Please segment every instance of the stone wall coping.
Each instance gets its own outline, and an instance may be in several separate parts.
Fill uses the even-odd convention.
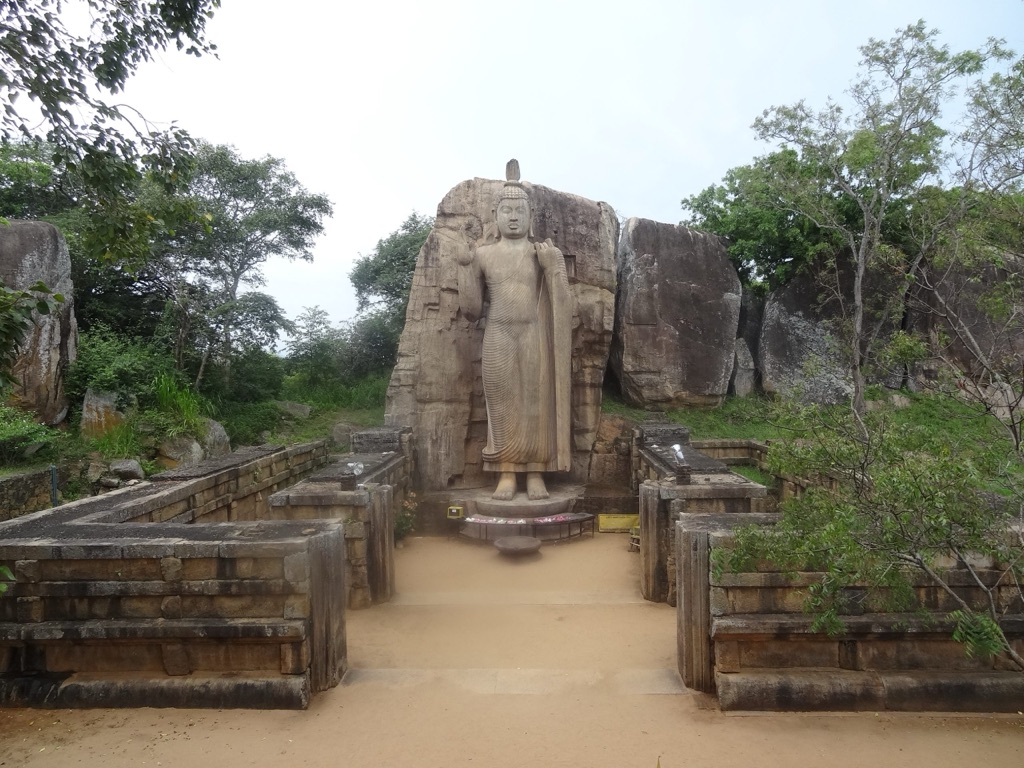
[[[778,639],[793,635],[828,637],[823,631],[811,629],[815,617],[805,614],[733,614],[711,618],[711,637],[715,640],[738,639]],[[918,613],[866,613],[841,617],[847,629],[844,634],[830,639],[835,640],[853,637],[875,636],[936,635],[948,640],[954,623],[943,615],[922,616]],[[1024,637],[1024,614],[1005,617],[1001,623],[1007,635],[1011,637]]]
[[[232,639],[263,640],[274,642],[285,640],[299,641],[306,638],[306,620],[260,619],[226,619],[204,618],[200,619],[101,619],[69,621],[49,621],[33,623],[0,622],[0,641],[91,640]]]
[[[137,597],[170,595],[193,596],[287,595],[294,594],[303,594],[308,591],[308,583],[304,582],[297,584],[282,578],[240,578],[185,580],[61,581],[20,582],[12,587],[11,595],[17,597],[51,597],[72,598],[126,596],[126,584],[130,585],[130,596]]]
[[[366,506],[370,499],[368,490],[337,490],[337,484],[320,481],[304,481],[288,489],[274,493],[269,497],[268,502],[271,507],[300,506]]]
[[[712,572],[709,586],[724,588],[749,588],[753,589],[772,588],[804,588],[821,581],[822,572],[802,571],[789,573],[781,571],[749,571],[738,573],[725,572],[716,577]],[[942,570],[944,578],[949,585],[955,587],[977,587],[977,583],[971,573],[964,569]],[[1005,576],[1005,572],[997,569],[981,569],[974,571],[985,585],[995,586]],[[915,587],[935,587],[927,575],[919,572],[914,572],[909,575],[910,584]],[[867,588],[867,584],[853,584],[852,589]]]
[[[745,498],[765,498],[768,490],[762,485],[749,481],[742,480],[737,482],[721,482],[722,476],[712,476],[712,480],[707,483],[684,485],[677,485],[664,483],[660,485],[659,492],[660,497],[667,500],[682,499],[722,499]],[[735,474],[731,477],[741,477]]]
[[[728,448],[733,447],[752,448],[762,450],[767,450],[769,446],[769,442],[751,438],[710,438],[706,439],[691,440],[691,445],[698,450],[702,450],[706,448]]]

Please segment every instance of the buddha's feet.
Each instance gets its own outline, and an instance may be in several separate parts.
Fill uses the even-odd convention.
[[[491,497],[496,500],[512,500],[515,496],[517,489],[516,476],[514,472],[503,472],[500,476],[497,486]]]
[[[529,500],[537,500],[550,498],[545,485],[542,473],[538,472],[531,472],[527,474],[527,495]]]

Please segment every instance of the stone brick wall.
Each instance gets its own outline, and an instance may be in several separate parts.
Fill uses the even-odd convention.
[[[0,522],[33,512],[51,507],[51,475],[50,468],[0,477]],[[58,490],[66,488],[69,481],[73,479],[81,479],[82,467],[77,464],[58,467]]]
[[[16,580],[0,603],[0,701],[39,706],[178,706],[294,708],[306,707],[312,694],[337,684],[346,668],[344,621],[345,538],[342,525],[329,521],[267,521],[268,494],[307,475],[327,460],[324,442],[284,449],[251,449],[129,488],[0,523],[0,562],[11,566]]]
[[[341,461],[314,474],[304,481],[270,497],[270,519],[329,519],[343,522],[346,547],[347,606],[352,609],[359,609],[390,600],[394,590],[394,531],[396,514],[408,492],[412,455],[408,429],[384,427],[352,434],[352,445],[374,451],[347,455]]]
[[[718,694],[722,709],[825,709],[1017,711],[1024,692],[1024,675],[1006,671],[994,660],[967,657],[962,646],[952,640],[948,612],[956,607],[951,598],[922,577],[917,583],[918,612],[888,613],[880,600],[862,602],[856,615],[845,616],[846,632],[836,637],[811,630],[812,617],[802,611],[807,587],[820,579],[820,574],[806,573],[790,578],[765,564],[750,573],[713,573],[713,550],[730,545],[736,525],[771,522],[773,515],[711,515],[683,516],[676,525],[678,600],[678,656],[680,673],[687,687]],[[1016,649],[1024,651],[1024,612],[1009,588],[1001,597],[1011,613],[1006,624]],[[970,601],[981,596],[967,572],[948,571],[953,586]],[[982,571],[983,579],[998,579],[998,570]]]

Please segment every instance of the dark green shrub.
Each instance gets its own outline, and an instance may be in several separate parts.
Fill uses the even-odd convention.
[[[279,425],[281,418],[280,410],[272,402],[260,403],[225,403],[219,408],[217,416],[227,432],[233,446],[258,444],[263,442],[263,433],[272,431]]]
[[[80,336],[77,358],[69,370],[67,380],[68,397],[74,402],[83,400],[86,389],[118,393],[121,405],[127,405],[135,398],[143,407],[157,404],[157,383],[161,376],[175,377],[172,359],[155,345],[141,339],[128,339],[103,326],[98,326]]]
[[[42,443],[45,447],[52,446],[60,435],[57,431],[36,422],[28,414],[13,407],[0,404],[0,464],[15,464],[25,460],[25,451],[34,444]]]

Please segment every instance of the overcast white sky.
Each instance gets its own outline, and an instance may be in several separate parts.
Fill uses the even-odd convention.
[[[245,157],[280,156],[309,190],[328,194],[336,208],[310,264],[281,262],[267,265],[268,290],[293,320],[306,306],[321,305],[339,322],[355,315],[355,298],[347,275],[356,256],[367,253],[414,210],[432,216],[444,194],[461,180],[474,177],[502,178],[507,158],[519,158],[525,180],[611,204],[622,217],[638,216],[676,224],[681,218],[680,200],[720,180],[729,168],[747,163],[769,149],[755,140],[749,125],[766,107],[803,100],[819,106],[829,94],[839,97],[854,77],[860,45],[924,18],[954,50],[981,45],[989,36],[1004,37],[1013,51],[1024,52],[1024,2],[1016,0],[860,0],[851,3],[822,0],[634,0],[630,2],[535,0],[490,3],[485,0],[327,2],[323,0],[224,0],[208,31],[220,59],[165,54],[131,80],[123,99],[155,122],[175,121],[199,138],[236,146]]]

